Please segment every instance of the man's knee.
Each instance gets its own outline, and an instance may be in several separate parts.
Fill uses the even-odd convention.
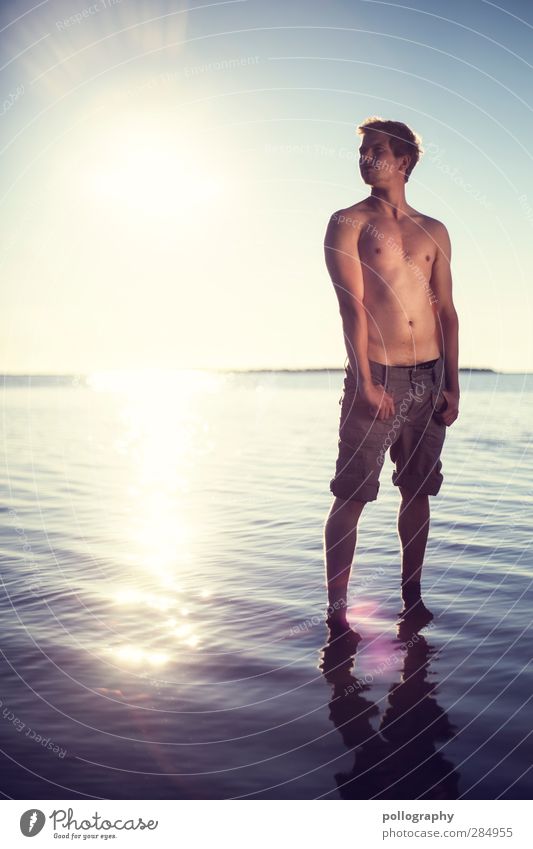
[[[428,500],[429,496],[426,494],[418,492],[419,491],[410,490],[400,486],[399,488],[402,500],[403,501],[409,503],[415,503],[413,502],[421,503]]]
[[[335,519],[348,520],[356,524],[363,510],[366,503],[365,501],[355,500],[348,500],[337,497],[335,497],[328,515],[328,520]]]

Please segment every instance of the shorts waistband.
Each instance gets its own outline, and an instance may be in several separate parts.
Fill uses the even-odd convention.
[[[385,364],[379,363],[375,361],[369,360],[369,362],[377,366],[381,366],[387,369],[409,369],[413,370],[433,368],[440,358],[440,357],[435,359],[421,363],[414,364],[410,365],[402,365],[396,366]]]
[[[406,378],[410,380],[418,374],[423,375],[427,375],[429,371],[433,380],[441,379],[444,373],[444,362],[443,357],[441,354],[439,357],[431,360],[419,363],[417,365],[395,366],[385,364],[369,359],[369,364],[372,375],[380,380],[384,380],[397,379],[402,381]],[[345,365],[345,371],[348,376],[348,380],[353,380],[354,378],[348,358],[346,358]]]
[[[436,382],[441,380],[444,373],[443,357],[440,356],[435,359],[408,366],[396,366],[388,365],[371,360],[369,360],[369,364],[372,375],[385,385],[392,381],[399,381],[402,383],[406,380],[410,381],[424,378]]]

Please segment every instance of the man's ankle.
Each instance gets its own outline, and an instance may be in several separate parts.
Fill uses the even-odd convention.
[[[328,620],[342,621],[346,620],[346,615],[347,605],[345,601],[341,600],[328,604],[326,612],[326,616]]]
[[[406,580],[408,581],[402,581],[401,591],[403,600],[406,606],[411,606],[421,599],[421,586],[420,581]]]

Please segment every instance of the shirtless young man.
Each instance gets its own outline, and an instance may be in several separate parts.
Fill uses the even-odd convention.
[[[459,395],[458,362],[458,318],[453,304],[450,265],[451,248],[447,228],[440,222],[419,212],[405,202],[405,184],[420,155],[419,139],[404,123],[372,118],[361,124],[360,169],[363,181],[373,188],[368,198],[331,215],[324,242],[326,264],[338,298],[348,359],[341,405],[337,465],[329,487],[335,497],[325,524],[324,543],[328,597],[327,623],[332,637],[358,638],[349,627],[346,615],[348,581],[356,543],[358,521],[366,502],[377,498],[381,468],[387,449],[396,466],[392,479],[399,488],[401,500],[398,517],[398,532],[402,548],[401,584],[404,607],[399,617],[419,628],[433,617],[421,601],[420,582],[429,526],[429,495],[437,495],[442,482],[440,455],[446,430],[458,417]]]

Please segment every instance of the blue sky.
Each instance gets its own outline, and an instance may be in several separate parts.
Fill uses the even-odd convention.
[[[370,114],[405,121],[421,135],[426,152],[409,181],[407,199],[416,208],[445,222],[452,238],[455,305],[460,316],[460,365],[508,370],[533,370],[531,277],[533,230],[532,121],[533,7],[528,2],[355,2],[262,2],[196,3],[117,0],[29,3],[2,3],[0,21],[3,42],[1,211],[4,306],[1,317],[0,352],[5,372],[77,372],[129,368],[271,368],[343,367],[345,352],[336,300],[323,260],[323,236],[330,212],[362,199],[368,193],[358,174],[356,125]]]

